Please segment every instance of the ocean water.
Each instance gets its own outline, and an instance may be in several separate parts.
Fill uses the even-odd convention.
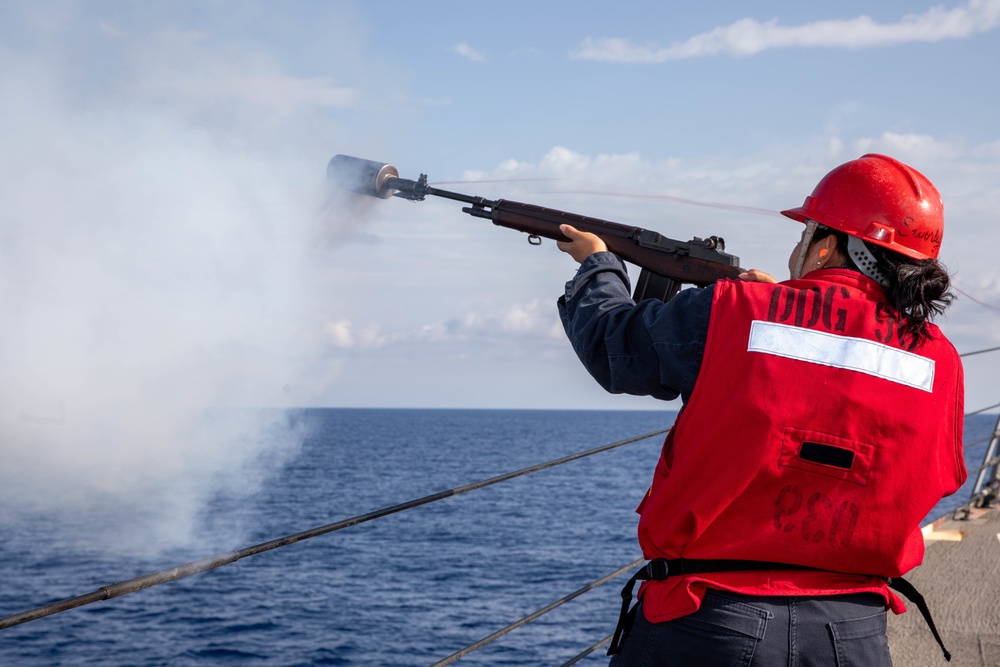
[[[634,509],[648,483],[663,436],[657,437],[248,558],[221,568],[0,631],[0,665],[173,665],[356,665],[415,666],[431,664],[638,558]],[[209,531],[243,525],[246,541],[207,552],[180,548],[140,559],[61,538],[58,521],[38,517],[20,524],[4,523],[0,552],[0,617],[16,613],[142,574],[277,538],[668,426],[675,416],[669,412],[524,411],[339,409],[301,411],[291,415],[307,436],[299,454],[272,473],[261,490],[249,497],[218,497],[204,510],[203,525]],[[613,631],[622,580],[614,580],[458,661],[462,665],[559,665]],[[969,473],[980,464],[996,416],[980,415],[966,419]],[[934,519],[969,496],[966,488],[931,512]],[[608,662],[601,649],[578,664],[596,665]]]

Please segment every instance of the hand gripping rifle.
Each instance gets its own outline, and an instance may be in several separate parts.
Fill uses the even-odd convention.
[[[428,194],[470,204],[461,211],[476,217],[491,219],[494,224],[527,233],[530,244],[539,246],[542,237],[560,241],[570,241],[559,230],[560,224],[569,224],[582,231],[594,233],[603,240],[611,252],[642,269],[632,297],[637,302],[650,297],[667,301],[675,295],[682,284],[708,285],[722,278],[735,278],[742,270],[739,266],[739,258],[724,252],[725,242],[721,237],[695,238],[688,242],[677,241],[653,231],[529,204],[501,199],[493,200],[443,190],[429,186],[426,175],[422,173],[417,181],[399,178],[397,169],[391,165],[344,155],[334,155],[328,166],[328,178],[344,190],[381,198],[399,197],[412,201],[423,201]]]

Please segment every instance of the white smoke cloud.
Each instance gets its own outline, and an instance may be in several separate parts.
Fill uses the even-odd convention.
[[[880,24],[866,16],[843,20],[824,20],[798,26],[783,26],[775,19],[764,22],[746,18],[666,47],[654,45],[638,45],[625,38],[587,38],[570,55],[576,59],[623,63],[661,63],[683,59],[721,55],[744,57],[772,49],[793,47],[814,48],[818,47],[858,49],[918,42],[934,42],[951,39],[962,39],[1000,27],[1000,0],[971,0],[967,5],[950,9],[938,5],[921,14],[907,15],[896,23]]]
[[[135,33],[104,23],[84,43],[71,39],[76,24],[38,26],[26,20],[27,42],[37,39],[53,48],[0,49],[0,136],[5,149],[0,155],[0,357],[4,371],[0,378],[0,498],[8,521],[23,513],[43,512],[89,533],[89,542],[119,549],[154,549],[196,538],[198,513],[215,494],[241,494],[255,490],[275,467],[297,451],[302,435],[286,423],[284,413],[249,408],[294,404],[303,397],[287,394],[326,349],[322,313],[330,308],[329,289],[312,270],[336,244],[361,235],[355,224],[342,223],[336,207],[323,208],[322,163],[310,159],[327,133],[319,111],[356,103],[360,92],[333,84],[333,78],[287,75],[264,49],[177,32]]]
[[[326,107],[341,108],[356,107],[363,103],[363,93],[358,88],[340,85],[329,76],[296,77],[283,71],[279,63],[265,53],[238,46],[223,58],[216,52],[214,43],[197,33],[162,30],[151,35],[131,35],[119,32],[114,33],[115,40],[128,48],[144,73],[137,90],[172,106],[189,105],[200,111],[223,105],[232,111],[249,104],[252,114],[260,118],[262,113],[275,114],[279,117],[300,111]],[[175,54],[174,59],[164,60],[161,55],[166,52]]]

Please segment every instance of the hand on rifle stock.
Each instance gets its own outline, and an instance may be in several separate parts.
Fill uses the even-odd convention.
[[[607,251],[608,249],[604,241],[595,234],[580,231],[568,224],[560,225],[560,230],[570,241],[557,241],[557,247],[562,251],[572,256],[575,261],[581,263],[593,253]]]

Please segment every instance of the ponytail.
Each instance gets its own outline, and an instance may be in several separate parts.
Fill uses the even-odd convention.
[[[955,298],[950,289],[950,278],[945,268],[935,259],[912,259],[888,249],[865,243],[877,263],[878,269],[886,281],[885,287],[886,299],[891,307],[902,316],[899,324],[903,331],[917,341],[929,339],[927,324],[946,309]],[[838,247],[849,269],[861,271],[846,251],[848,238],[844,232],[820,226],[814,234],[814,241],[833,234],[837,239]]]
[[[950,279],[945,268],[935,259],[916,260],[887,250],[880,253],[884,256],[878,259],[886,266],[890,283],[886,290],[888,301],[895,310],[905,316],[901,324],[904,330],[918,340],[930,338],[925,324],[944,311],[955,298],[950,289]]]

